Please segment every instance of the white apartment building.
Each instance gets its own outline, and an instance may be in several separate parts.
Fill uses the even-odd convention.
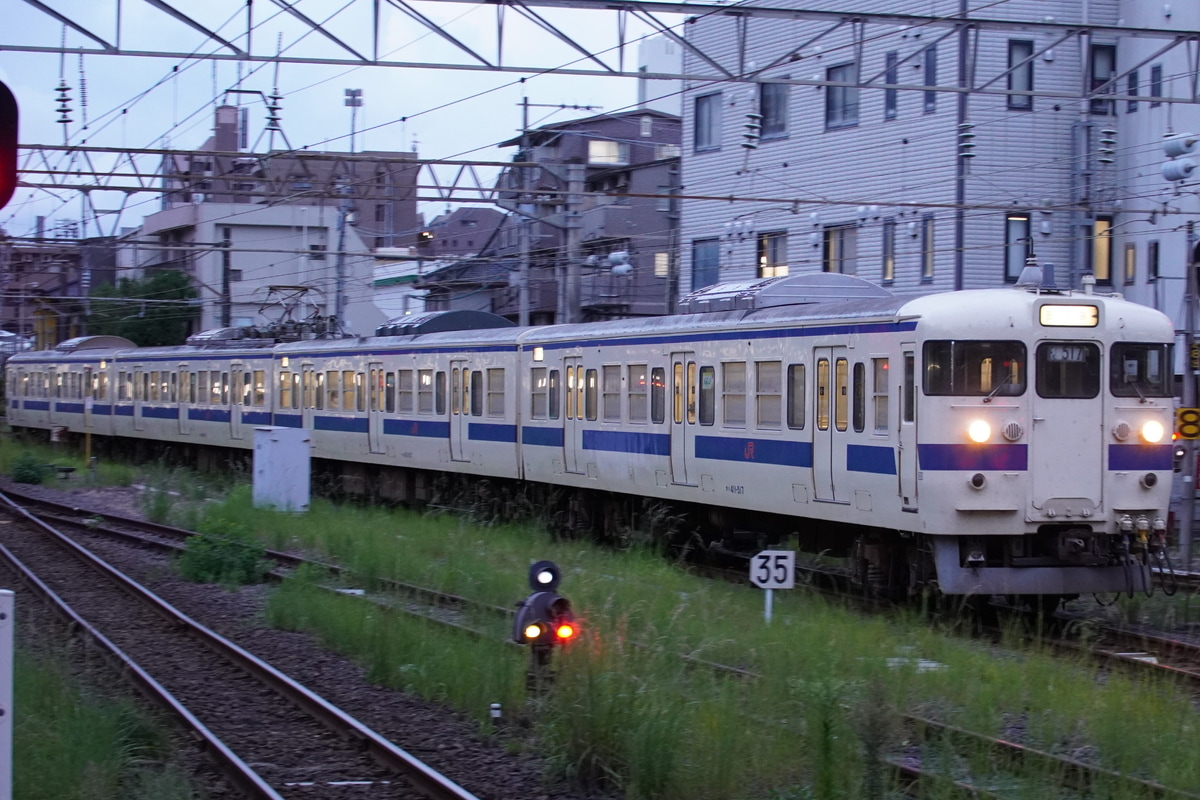
[[[838,13],[762,16],[729,13],[698,16],[686,29],[683,70],[688,76],[728,73],[733,79],[685,82],[681,237],[682,291],[721,281],[820,271],[853,273],[904,294],[987,287],[1016,281],[1028,253],[1054,266],[1058,285],[1078,287],[1084,273],[1095,274],[1099,288],[1121,292],[1183,320],[1183,279],[1189,251],[1188,222],[1197,218],[1200,179],[1171,184],[1160,175],[1165,133],[1200,132],[1195,60],[1200,4],[1136,0],[1011,0],[1000,4],[958,0],[772,0],[771,8]],[[761,124],[754,148],[745,148],[747,124]]]

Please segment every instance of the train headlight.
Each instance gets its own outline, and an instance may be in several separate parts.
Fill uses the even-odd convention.
[[[983,420],[976,420],[970,423],[967,433],[970,439],[977,443],[983,443],[988,441],[991,437],[991,427],[989,423]]]
[[[1149,443],[1157,443],[1161,441],[1165,434],[1165,429],[1162,423],[1157,420],[1149,420],[1143,424],[1141,431],[1142,438]]]

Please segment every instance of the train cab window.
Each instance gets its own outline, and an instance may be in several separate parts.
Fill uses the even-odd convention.
[[[651,370],[651,421],[656,424],[664,423],[665,419],[665,411],[666,391],[665,368],[657,367]]]
[[[414,407],[415,386],[414,381],[414,371],[410,369],[397,370],[397,413],[413,413]]]
[[[607,365],[602,368],[602,417],[605,422],[621,422],[621,367],[614,365]]]
[[[756,362],[756,408],[757,428],[765,430],[781,430],[782,380],[782,363],[778,361]]]
[[[1097,397],[1100,387],[1100,348],[1095,343],[1081,342],[1063,343],[1042,343],[1037,350],[1036,388],[1039,396],[1046,398],[1086,399]]]
[[[384,397],[385,413],[395,413],[397,396],[396,392],[397,388],[397,381],[395,372],[388,371],[385,376]]]
[[[548,400],[548,370],[544,367],[533,367],[530,372],[531,401],[530,408],[531,419],[538,420],[545,420],[549,417]]]
[[[837,431],[846,431],[848,426],[849,395],[848,386],[849,373],[848,360],[844,358],[837,358],[835,364],[835,369],[834,424]]]
[[[265,406],[265,389],[266,385],[265,378],[265,374],[263,370],[255,370],[253,373],[253,404],[256,408]]]
[[[924,391],[926,395],[943,396],[979,396],[989,398],[997,396],[1020,396],[1026,391],[1026,349],[1024,343],[1015,341],[957,340],[927,341],[924,346]]]
[[[435,406],[435,414],[440,415],[445,414],[446,408],[446,373],[443,371],[437,371],[435,377],[435,392],[434,396]]]
[[[787,424],[790,429],[802,430],[805,426],[805,394],[806,368],[804,364],[792,364],[788,366],[787,381]]]
[[[354,373],[354,392],[355,402],[354,409],[360,412],[366,411],[366,374],[361,372]]]
[[[356,374],[353,370],[342,371],[341,378],[342,404],[342,410],[347,411],[353,411],[358,407]]]
[[[484,412],[484,402],[485,398],[483,388],[483,371],[479,370],[471,370],[470,391],[470,412],[472,416],[483,416]]]
[[[723,426],[741,428],[746,426],[746,366],[744,362],[731,362],[722,364],[722,412]]]
[[[316,410],[322,410],[325,408],[326,388],[326,376],[324,372],[319,371],[315,373],[315,380],[314,397]]]
[[[598,377],[597,370],[593,369],[588,369],[586,373],[584,403],[585,415],[587,420],[594,421],[598,418]]]
[[[417,413],[424,414],[429,414],[434,413],[434,377],[433,370],[419,370],[419,380],[417,392],[417,398],[418,402]]]
[[[1116,397],[1172,397],[1172,380],[1173,360],[1172,345],[1160,343],[1122,343],[1113,344],[1110,362],[1110,391]]]
[[[715,368],[711,366],[704,366],[699,369],[699,386],[698,419],[700,424],[708,426],[713,425],[715,420]]]
[[[874,430],[877,434],[888,431],[889,402],[888,385],[888,376],[889,360],[885,358],[876,358],[872,360],[873,374],[873,384]]]
[[[856,362],[853,367],[852,394],[852,423],[854,431],[861,432],[865,429],[865,404],[866,392],[865,365],[861,362]]]
[[[830,423],[830,365],[828,359],[823,358],[817,360],[816,383],[816,420],[818,430],[828,430]]]
[[[504,368],[490,368],[486,371],[487,383],[487,415],[494,417],[503,417],[505,413]]]
[[[279,406],[281,409],[291,407],[292,401],[292,392],[291,371],[281,371],[279,378]]]
[[[648,421],[648,385],[647,364],[637,364],[627,366],[628,394],[628,418],[631,423],[644,423]]]
[[[558,419],[560,415],[560,375],[559,370],[550,370],[548,378],[548,410],[550,419]]]

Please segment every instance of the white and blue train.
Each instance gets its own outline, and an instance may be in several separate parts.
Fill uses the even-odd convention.
[[[177,448],[251,448],[256,425],[309,429],[314,457],[337,469],[346,481],[396,500],[426,500],[437,476],[455,475],[540,492],[540,503],[558,503],[579,524],[614,526],[649,503],[684,511],[691,534],[728,543],[749,532],[763,542],[794,534],[802,546],[845,557],[859,581],[873,591],[900,595],[932,588],[949,595],[1065,596],[1152,589],[1148,562],[1163,549],[1173,466],[1173,327],[1166,315],[1112,295],[1029,286],[903,297],[848,275],[807,275],[709,287],[682,300],[681,313],[670,317],[526,328],[482,312],[431,312],[381,327],[373,337],[276,342],[233,329],[197,334],[183,347],[137,348],[117,337],[85,337],[11,358],[7,365],[8,419],[13,427],[169,443]]]

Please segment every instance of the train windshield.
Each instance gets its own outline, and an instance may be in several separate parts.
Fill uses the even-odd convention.
[[[1040,397],[1081,399],[1094,398],[1099,394],[1101,380],[1100,349],[1095,343],[1077,342],[1053,342],[1040,344],[1037,351],[1037,391]]]
[[[930,395],[985,396],[1021,396],[1026,391],[1026,346],[1018,341],[960,340],[933,340],[924,344],[924,394]]]
[[[1172,397],[1172,345],[1160,343],[1118,343],[1113,345],[1111,354],[1110,391],[1115,397]]]

